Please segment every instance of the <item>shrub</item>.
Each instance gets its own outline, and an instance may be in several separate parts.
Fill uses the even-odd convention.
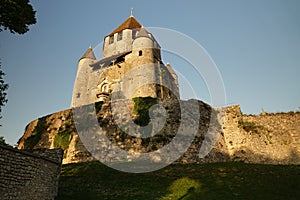
[[[3,136],[0,136],[0,144],[5,146],[9,146],[11,145],[7,144]]]
[[[149,112],[150,107],[158,103],[156,98],[148,97],[135,97],[134,99],[133,97],[134,105],[134,113],[138,115],[136,119],[133,121],[137,124],[142,126],[146,126],[150,121]]]
[[[41,137],[45,129],[46,123],[46,117],[45,117],[37,119],[39,120],[34,130],[30,136],[25,140],[24,144],[24,148],[27,149],[33,149],[36,144],[41,140]]]
[[[259,130],[266,130],[266,128],[265,127],[260,125],[256,125],[255,122],[245,121],[244,122],[241,118],[238,122],[238,126],[243,129],[247,132],[259,133]]]
[[[55,136],[54,141],[54,147],[56,148],[60,148],[64,150],[67,149],[72,138],[71,131],[68,129],[64,129],[66,130],[62,130],[58,132]]]

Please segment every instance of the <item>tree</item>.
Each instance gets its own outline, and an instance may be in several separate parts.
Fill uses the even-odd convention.
[[[2,136],[0,136],[0,145],[9,146],[7,147],[12,147],[13,149],[13,146],[9,145],[11,144],[6,143],[5,138]]]
[[[28,26],[36,23],[36,20],[35,15],[36,11],[34,11],[32,7],[29,3],[29,0],[0,0],[0,32],[4,30],[5,30],[9,29],[11,33],[15,33],[22,34],[26,33],[29,29]]]
[[[6,91],[7,90],[9,86],[4,82],[3,77],[5,74],[1,69],[1,62],[0,65],[0,119],[2,118],[1,113],[2,109],[2,105],[3,107],[7,101],[8,101],[6,97],[7,94]]]
[[[7,145],[7,142],[6,144],[5,140],[3,136],[0,136],[0,144],[3,145]]]
[[[9,29],[11,33],[15,33],[22,34],[26,33],[29,30],[28,26],[36,23],[36,20],[35,15],[36,11],[34,11],[32,7],[29,3],[29,0],[0,0],[0,32]],[[1,109],[7,102],[6,95],[8,94],[5,92],[8,88],[8,84],[4,83],[3,77],[5,74],[1,69],[1,62],[0,65],[0,119],[2,118],[1,113],[2,109]]]

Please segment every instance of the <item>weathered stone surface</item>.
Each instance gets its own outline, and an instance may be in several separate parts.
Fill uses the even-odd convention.
[[[253,163],[286,164],[300,164],[300,113],[286,113],[255,115],[245,115],[241,113],[239,105],[230,106],[222,109],[216,109],[198,100],[200,118],[199,116],[198,132],[189,148],[180,159],[175,162],[184,163],[195,163],[214,162],[239,161]],[[125,101],[123,105],[128,105],[129,113],[127,113],[124,106],[118,106],[118,110],[120,114],[113,114],[111,110],[111,103],[109,102],[103,105],[97,115],[99,126],[104,130],[107,137],[120,148],[130,152],[134,152],[138,155],[141,153],[157,151],[171,141],[176,134],[182,120],[179,118],[181,111],[178,102],[170,99],[159,100],[159,102],[166,110],[168,116],[165,124],[161,130],[155,136],[145,139],[130,136],[122,131],[117,123],[127,124],[130,120],[134,120],[137,116],[133,111],[134,106],[132,102]],[[42,138],[33,148],[53,148],[55,135],[67,126],[72,135],[69,146],[65,149],[63,163],[79,162],[90,161],[94,159],[80,139],[73,124],[72,111],[68,110],[46,116],[47,126],[43,132]],[[202,158],[199,157],[199,152],[204,140],[210,142],[209,131],[219,138],[213,146],[209,154]],[[25,140],[31,136],[34,129],[37,123],[36,120],[29,124],[23,136],[20,140],[18,148],[23,149]],[[118,161],[117,157],[112,154],[103,159]],[[182,126],[193,126],[195,121],[189,120]],[[220,120],[223,113],[225,117],[225,121]],[[98,152],[104,149],[99,146]],[[135,158],[127,158],[130,160]]]
[[[31,151],[19,150],[6,146],[0,145],[0,189],[1,199],[5,200],[11,199],[38,200],[42,199],[47,200],[52,200],[56,197],[58,189],[58,181],[61,165],[63,153],[61,149],[35,149]]]

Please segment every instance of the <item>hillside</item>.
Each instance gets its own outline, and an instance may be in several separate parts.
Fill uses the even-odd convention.
[[[207,199],[205,200],[218,199],[257,199],[255,200],[279,199],[296,200],[300,198],[300,166],[291,165],[287,166],[262,165],[238,163],[212,163],[199,165],[195,164],[180,165],[173,164],[163,169],[154,172],[141,174],[124,173],[110,168],[98,162],[90,162],[86,163],[68,164],[63,166],[60,178],[58,200],[77,199],[107,199],[111,200],[120,199],[128,200],[135,199],[177,200],[181,199],[190,200]]]
[[[233,161],[239,161],[251,163],[286,164],[300,164],[300,113],[284,113],[270,114],[266,113],[259,115],[244,115],[240,110],[238,105],[227,107],[223,109],[215,109],[201,101],[197,101],[199,114],[198,129],[196,136],[193,141],[188,150],[176,163],[199,163]],[[110,111],[111,102],[104,104],[98,102],[95,106],[96,114],[99,126],[105,130],[108,138],[115,144],[126,151],[137,152],[151,152],[158,151],[163,146],[169,143],[175,136],[179,126],[183,123],[180,114],[185,113],[188,119],[182,125],[187,127],[196,122],[191,114],[194,110],[188,106],[193,101],[181,101],[180,103],[188,105],[182,113],[177,101],[140,98],[139,101],[131,102],[122,102],[130,105],[130,118],[139,124],[144,125],[152,122],[149,118],[148,111],[149,107],[157,101],[166,109],[167,117],[165,125],[158,134],[151,138],[142,139],[128,136],[117,126],[117,120],[120,120],[126,124],[129,121],[119,114],[116,118]],[[72,163],[90,161],[95,160],[87,150],[81,141],[76,131],[74,123],[72,110],[65,110],[33,121],[29,123],[23,136],[19,141],[18,149],[47,148],[55,148],[59,147],[65,150],[63,163]],[[203,142],[209,135],[209,131],[218,136],[219,136],[210,153],[204,158],[199,158],[199,150]],[[108,156],[104,159],[119,161],[117,157]],[[124,111],[124,106],[119,106],[120,114]],[[220,120],[220,114],[225,115],[225,121]]]

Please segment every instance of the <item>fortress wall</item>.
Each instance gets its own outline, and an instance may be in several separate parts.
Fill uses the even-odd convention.
[[[223,126],[224,137],[228,152],[232,160],[253,163],[284,164],[300,164],[300,119],[300,113],[292,113],[294,112],[286,113],[267,114],[253,115],[243,115],[240,110],[240,106],[235,106],[227,108],[225,124]]]
[[[30,152],[22,150],[18,150],[7,146],[0,145],[0,192],[2,200],[11,199],[38,200],[42,199],[47,200],[52,200],[56,197],[58,189],[58,181],[61,165],[63,153],[61,149],[36,149]]]
[[[225,108],[225,120],[223,124],[218,119],[219,111],[198,100],[200,116],[198,133],[188,150],[177,162],[184,163],[197,163],[214,162],[237,161],[252,163],[283,164],[300,164],[300,153],[299,149],[300,145],[300,113],[273,114],[259,115],[244,115],[240,110],[239,105],[230,106]],[[122,117],[130,115],[132,118],[136,117],[133,112],[123,115],[112,115],[109,103],[103,105],[100,112],[96,115],[101,117],[99,123],[111,140],[122,148],[128,151],[149,152],[160,148],[169,142],[176,133],[181,120],[177,118],[180,113],[180,108],[177,103],[169,99],[164,99],[163,104],[169,116],[168,120],[165,125],[156,138],[153,138],[145,141],[138,138],[130,138],[123,134],[115,123],[114,119],[121,120],[122,124],[128,121]],[[89,161],[94,159],[82,143],[75,130],[72,130],[73,136],[69,146],[65,151],[64,163]],[[203,158],[199,158],[199,151],[210,127],[219,137],[210,153]],[[32,133],[33,127],[37,122],[33,121],[28,127],[24,135],[20,140],[19,147],[22,147],[26,138]],[[54,128],[51,123],[47,129],[54,135],[58,132],[58,127]],[[125,112],[125,106],[118,106],[119,113]],[[68,121],[60,121],[61,127],[68,123],[72,123]],[[55,119],[59,120],[59,113],[56,113]],[[42,146],[40,141],[34,148]],[[189,120],[185,126],[192,126]],[[131,103],[129,107],[132,110],[134,106]],[[50,140],[54,137],[49,137]]]

